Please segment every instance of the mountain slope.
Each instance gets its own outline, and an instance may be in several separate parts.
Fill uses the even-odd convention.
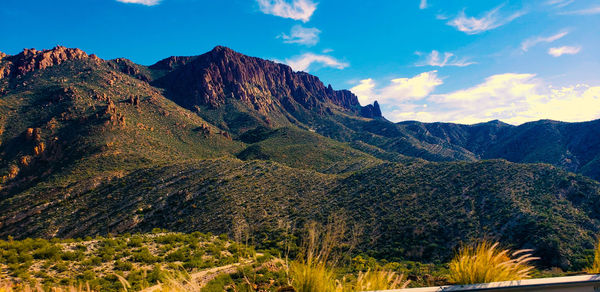
[[[352,148],[343,143],[322,137],[321,135],[291,127],[281,128],[274,130],[261,127],[247,132],[240,136],[241,140],[247,143],[252,143],[236,156],[243,160],[257,160],[255,159],[275,161],[292,167],[315,170],[324,173],[344,173],[359,170],[368,166],[372,166],[384,162],[358,150]]]
[[[260,238],[262,234],[281,233],[287,228],[298,229],[308,220],[326,221],[331,214],[345,214],[350,223],[363,227],[360,250],[381,259],[445,262],[449,260],[461,242],[469,242],[482,238],[490,238],[518,248],[533,248],[542,259],[537,264],[549,267],[556,266],[565,269],[580,269],[586,264],[587,250],[593,248],[596,234],[600,227],[600,186],[591,180],[571,175],[545,165],[518,165],[503,161],[435,163],[422,163],[409,166],[393,163],[382,164],[362,170],[350,176],[328,175],[283,166],[277,163],[256,161],[244,162],[233,159],[211,159],[139,170],[44,209],[39,212],[22,213],[12,207],[3,210],[9,210],[0,231],[3,235],[79,237],[88,235],[152,230],[157,227],[186,232],[197,231],[235,234]]]
[[[146,83],[115,71],[109,62],[85,55],[73,55],[70,49],[59,47],[52,50],[38,52],[32,55],[28,51],[10,58],[16,60],[15,68],[28,68],[27,59],[34,64],[44,64],[48,66],[30,72],[18,70],[8,78],[1,79],[4,93],[0,101],[0,127],[2,131],[0,149],[1,159],[0,163],[1,183],[6,191],[19,190],[43,180],[60,180],[53,182],[66,185],[97,176],[109,176],[117,174],[121,171],[155,163],[177,160],[221,156],[241,148],[241,143],[233,141],[222,131],[161,96],[159,91]],[[65,59],[52,65],[52,58],[44,60],[45,56],[64,55]]]

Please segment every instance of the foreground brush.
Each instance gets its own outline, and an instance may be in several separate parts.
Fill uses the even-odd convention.
[[[518,250],[513,252],[507,249],[502,250],[498,247],[499,243],[492,243],[484,241],[474,246],[468,246],[462,247],[458,255],[451,261],[449,269],[449,279],[452,283],[459,284],[473,284],[526,279],[531,277],[531,271],[535,268],[529,263],[540,258],[533,257],[529,249]]]

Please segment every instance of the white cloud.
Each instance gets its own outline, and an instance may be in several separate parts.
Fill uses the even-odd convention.
[[[308,72],[308,69],[314,64],[319,64],[325,67],[330,67],[338,69],[343,69],[349,66],[348,62],[344,62],[327,55],[320,55],[312,53],[306,53],[290,59],[286,59],[283,63],[289,65],[293,70],[298,71],[303,71]]]
[[[124,3],[141,4],[141,5],[152,6],[157,5],[159,4],[161,0],[116,0],[116,1]]]
[[[555,7],[560,8],[567,6],[574,2],[574,0],[550,0],[545,3],[546,5],[550,5]]]
[[[311,0],[292,0],[292,4],[285,0],[257,0],[260,9],[263,13],[296,20],[300,20],[304,22],[308,22],[316,9],[317,3],[315,3]]]
[[[431,71],[422,73],[411,78],[400,78],[392,79],[389,84],[378,89],[373,79],[367,79],[361,80],[359,84],[349,89],[358,97],[361,104],[369,104],[376,100],[382,104],[394,104],[414,100],[418,100],[429,95],[435,88],[444,83],[437,75],[437,71]]]
[[[570,11],[561,13],[559,14],[570,15],[591,15],[600,14],[600,6],[593,6],[595,7],[586,8],[586,9]]]
[[[506,73],[490,76],[482,83],[472,87],[443,94],[428,95],[419,100],[401,103],[383,108],[384,116],[394,121],[409,120],[417,120],[427,122],[441,121],[471,124],[498,119],[512,124],[516,124],[543,119],[549,119],[572,122],[586,121],[600,118],[600,112],[596,109],[600,108],[600,86],[590,86],[585,84],[556,88],[548,84],[534,74],[526,74]]]
[[[565,54],[571,55],[579,53],[581,49],[581,47],[567,46],[564,46],[560,47],[550,48],[547,53],[553,56],[553,57],[557,57],[561,56]]]
[[[419,8],[422,9],[426,9],[428,7],[427,2],[427,0],[421,0],[420,3]]]
[[[465,59],[458,59],[453,53],[445,52],[442,60],[440,57],[440,53],[434,49],[432,52],[428,54],[425,61],[416,64],[416,66],[434,66],[441,67],[450,66],[463,67],[475,64],[475,62],[470,62]],[[415,53],[420,56],[424,54],[420,52]]]
[[[319,40],[319,35],[321,31],[316,28],[305,28],[300,25],[296,25],[291,28],[290,35],[284,34],[277,36],[283,39],[285,43],[293,43],[305,45],[309,46],[313,46],[317,44]]]
[[[525,14],[525,11],[518,11],[508,15],[500,15],[501,5],[487,12],[479,18],[466,16],[464,11],[460,12],[458,16],[457,16],[446,24],[456,27],[460,31],[470,34],[478,34],[502,26]]]
[[[550,43],[555,41],[567,35],[568,33],[567,31],[563,31],[553,35],[552,36],[544,37],[537,36],[537,37],[530,38],[522,42],[521,47],[522,51],[526,52],[530,48],[540,43]]]

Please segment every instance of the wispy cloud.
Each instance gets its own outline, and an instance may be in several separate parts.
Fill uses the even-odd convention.
[[[401,103],[412,100],[417,100],[427,96],[438,86],[444,83],[437,75],[437,71],[433,71],[425,72],[410,78],[399,78],[393,79],[386,85],[379,88],[372,78],[361,80],[359,84],[349,89],[358,97],[361,104],[369,104],[376,100],[383,105],[392,105]]]
[[[426,9],[428,7],[427,0],[421,0],[420,3],[419,8],[422,9]]]
[[[548,54],[553,56],[555,57],[559,57],[566,54],[569,55],[573,55],[579,53],[581,49],[581,47],[569,46],[563,46],[561,47],[551,48],[548,50]]]
[[[300,20],[304,22],[308,22],[316,9],[318,3],[315,3],[311,0],[294,0],[290,3],[285,0],[257,0],[260,9],[263,13],[296,20]]]
[[[300,44],[308,46],[313,46],[317,44],[319,40],[319,34],[322,32],[316,28],[305,28],[300,25],[296,25],[292,27],[289,35],[287,34],[282,34],[278,37],[283,39],[285,43],[293,43]]]
[[[124,3],[141,4],[141,5],[152,6],[157,5],[159,4],[161,0],[116,0],[116,1]]]
[[[450,66],[463,67],[475,64],[475,62],[470,62],[466,59],[461,59],[457,58],[454,54],[449,52],[445,52],[443,59],[440,57],[440,53],[436,50],[434,50],[430,53],[429,53],[424,61],[416,64],[417,67],[424,66],[432,66],[441,67]],[[420,56],[425,54],[419,52],[415,53]]]
[[[575,1],[573,0],[549,0],[544,4],[548,5],[555,6],[553,7],[561,8],[569,5]]]
[[[501,5],[485,13],[480,17],[468,17],[463,10],[454,18],[447,23],[449,25],[454,27],[460,31],[464,32],[467,34],[477,34],[497,28],[510,22],[526,13],[524,10],[511,13],[507,15],[503,15],[499,12],[503,5]]]
[[[298,71],[303,71],[307,72],[314,65],[312,64],[317,64],[324,67],[330,67],[338,69],[343,69],[349,66],[349,63],[342,61],[330,56],[311,53],[306,53],[289,59],[287,59],[283,62],[279,61],[278,62],[284,63],[290,66],[293,70]]]
[[[547,37],[544,37],[538,36],[530,38],[522,42],[521,47],[522,51],[526,52],[530,48],[540,43],[550,43],[562,38],[568,34],[568,32],[567,31],[563,31]]]
[[[591,15],[600,14],[600,6],[593,6],[595,7],[590,7],[585,9],[569,11],[560,13],[560,14],[567,15]]]

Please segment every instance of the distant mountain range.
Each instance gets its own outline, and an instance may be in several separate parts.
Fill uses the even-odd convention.
[[[77,49],[57,47],[48,51],[26,50],[13,56],[0,53],[0,236],[67,237],[149,230],[158,227],[180,231],[243,232],[257,236],[267,233],[279,234],[284,222],[296,228],[308,220],[324,220],[333,213],[344,213],[351,221],[365,226],[359,250],[380,258],[397,260],[446,261],[461,242],[486,237],[520,248],[535,248],[544,265],[576,270],[586,264],[600,226],[600,128],[599,121],[576,123],[541,121],[514,126],[497,121],[473,125],[409,122],[392,123],[383,117],[378,104],[361,106],[353,93],[324,85],[317,77],[274,62],[246,56],[221,46],[197,57],[170,57],[150,66],[138,65],[126,59],[104,60]]]

